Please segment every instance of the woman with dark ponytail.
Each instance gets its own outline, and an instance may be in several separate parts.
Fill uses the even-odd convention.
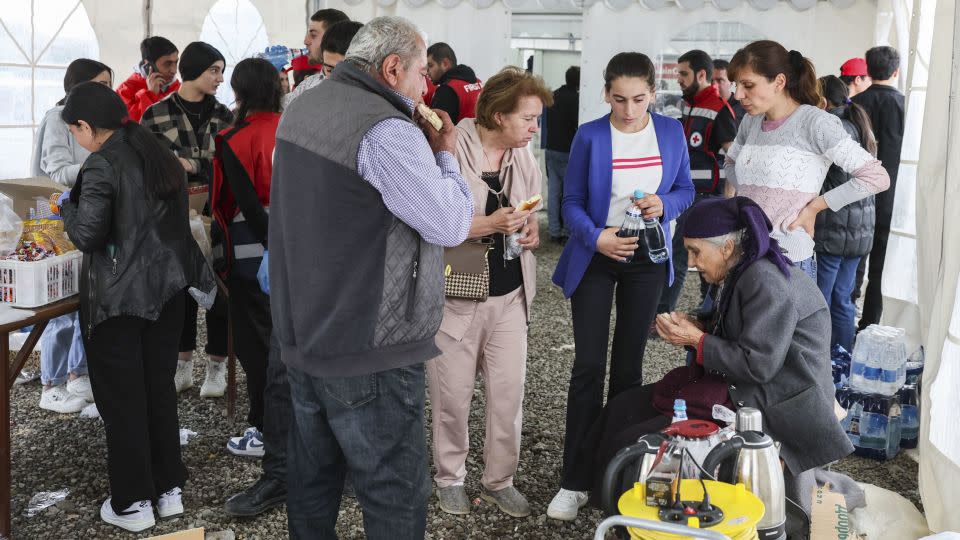
[[[878,160],[851,138],[844,129],[839,118],[820,109],[822,99],[813,64],[798,51],[789,51],[775,41],[756,41],[738,51],[731,60],[728,73],[737,84],[736,96],[747,112],[725,162],[728,196],[741,195],[755,200],[773,222],[772,237],[777,240],[792,262],[798,264],[814,280],[817,275],[813,240],[816,216],[825,210],[835,211],[888,188],[889,177]],[[821,188],[830,165],[835,165],[852,176],[850,181],[822,193]]]
[[[822,213],[817,216],[816,224],[815,245],[817,260],[817,282],[830,308],[832,324],[832,345],[840,345],[850,352],[853,346],[855,310],[851,297],[855,285],[857,268],[862,257],[867,255],[872,249],[876,214],[874,196],[870,195],[865,198],[850,204],[836,212]],[[821,91],[824,97],[826,111],[840,118],[843,128],[850,137],[872,155],[876,156],[877,144],[868,115],[863,108],[848,99],[849,88],[840,78],[830,75],[819,79]],[[827,192],[851,181],[853,177],[834,164],[828,171],[821,192]]]
[[[164,148],[151,133],[129,118],[124,102],[109,87],[88,81],[72,88],[60,115],[79,145],[92,153],[84,163],[74,188],[59,198],[65,230],[84,256],[80,286],[80,319],[93,393],[105,426],[108,450],[108,468],[111,496],[101,505],[101,519],[133,533],[154,526],[153,502],[161,519],[182,514],[181,490],[188,476],[180,454],[178,417],[174,377],[187,290],[202,303],[210,304],[217,285],[189,229],[185,172],[169,149]]]

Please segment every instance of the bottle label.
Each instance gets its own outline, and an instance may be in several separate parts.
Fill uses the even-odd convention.
[[[886,450],[888,443],[888,430],[889,416],[876,413],[864,412],[861,415],[859,425],[859,447],[869,449]]]
[[[903,405],[901,412],[902,418],[901,439],[914,439],[918,438],[920,421],[919,414],[919,408],[915,405]]]

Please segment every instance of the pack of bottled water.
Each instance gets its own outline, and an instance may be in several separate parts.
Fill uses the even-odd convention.
[[[871,325],[858,334],[851,361],[850,372],[850,387],[860,392],[891,396],[897,393],[906,381],[907,363],[907,339],[904,329],[875,325]]]

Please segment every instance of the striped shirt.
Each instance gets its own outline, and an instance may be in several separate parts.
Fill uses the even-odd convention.
[[[662,163],[656,131],[651,120],[645,128],[635,133],[623,133],[610,124],[612,149],[612,178],[610,204],[607,220],[607,226],[620,226],[624,219],[624,215],[631,203],[630,198],[638,189],[647,193],[656,193],[663,176]]]
[[[474,213],[472,192],[461,175],[459,165],[452,152],[442,151],[433,155],[421,129],[409,121],[397,118],[389,118],[374,125],[362,139],[357,156],[357,173],[378,190],[390,212],[414,229],[429,243],[449,247],[459,245],[468,234]],[[398,93],[413,114],[414,102]]]

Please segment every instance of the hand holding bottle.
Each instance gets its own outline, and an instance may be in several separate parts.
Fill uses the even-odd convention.
[[[602,231],[597,241],[597,251],[606,256],[617,261],[623,261],[632,256],[639,246],[639,236],[625,237],[621,237],[617,235],[620,227],[608,227]]]
[[[633,197],[631,198],[635,206],[641,209],[644,219],[659,218],[663,216],[663,203],[659,196],[655,194],[646,194],[641,198]]]

